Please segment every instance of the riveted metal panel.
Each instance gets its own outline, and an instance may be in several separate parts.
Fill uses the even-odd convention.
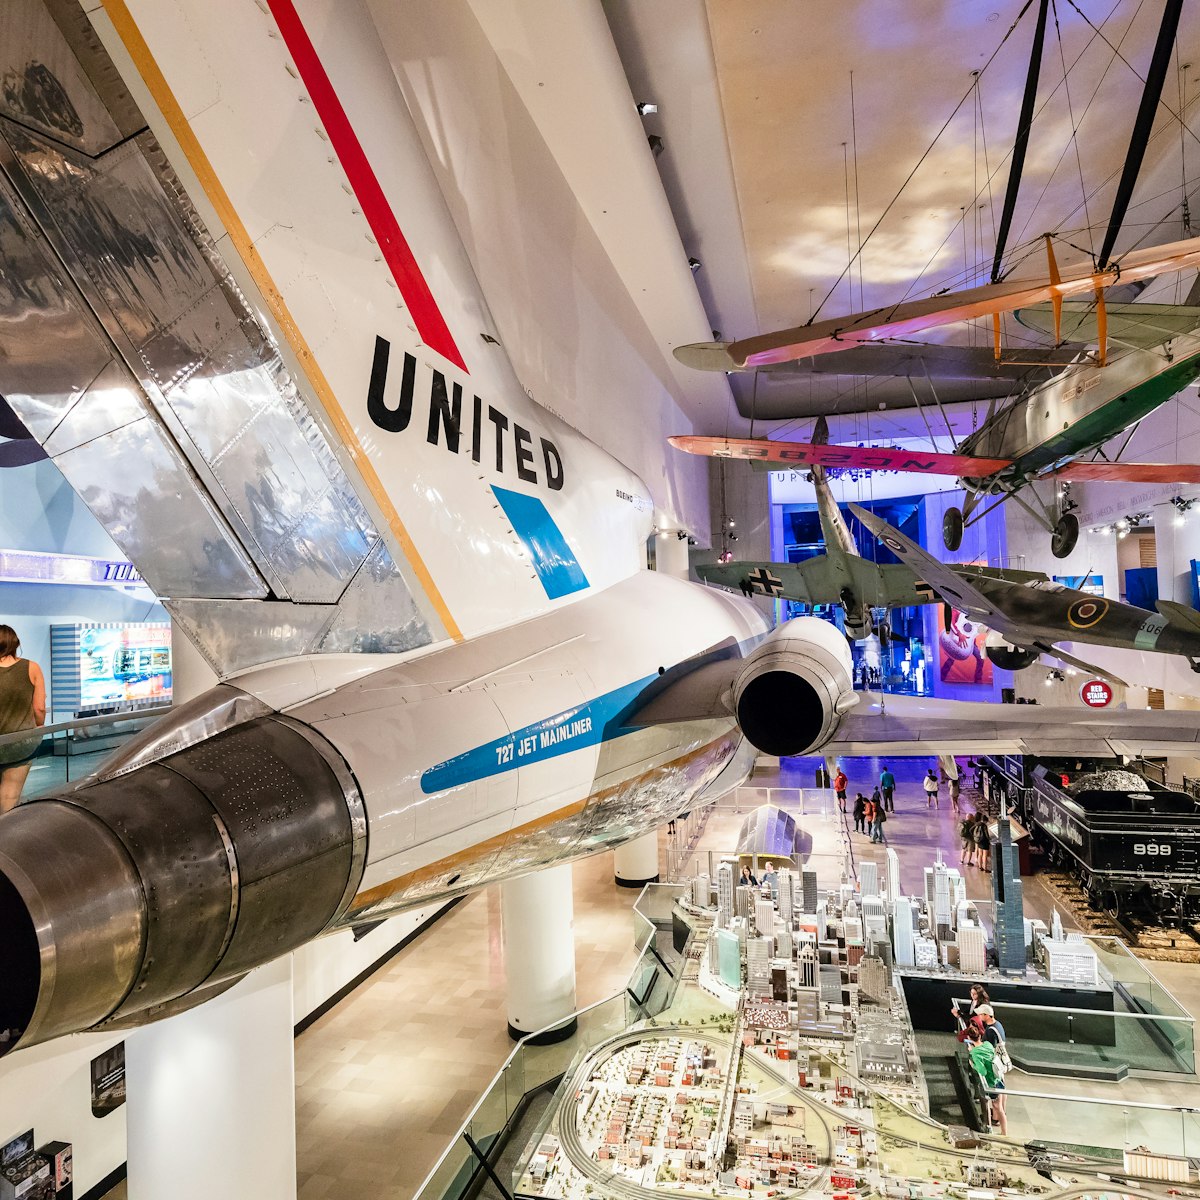
[[[313,652],[337,610],[333,605],[298,605],[282,601],[203,600],[166,600],[166,607],[214,670],[221,674]]]
[[[217,513],[160,427],[149,416],[58,456],[54,461],[88,507],[160,596],[261,597],[267,592],[240,546],[226,535]]]
[[[88,810],[119,838],[136,866],[144,896],[145,946],[135,983],[113,1016],[117,1018],[181,996],[203,982],[216,966],[232,922],[235,900],[232,864],[213,810],[198,790],[162,766],[151,765],[127,778],[83,788],[62,798]]]
[[[399,653],[428,644],[432,635],[386,545],[380,541],[359,571],[337,607],[336,615],[320,642],[319,649],[324,652]]]
[[[44,442],[65,414],[114,357],[88,321],[74,288],[66,281],[0,175],[0,345],[0,390],[34,437]],[[54,353],[47,354],[47,346],[54,346]]]
[[[196,745],[166,760],[164,764],[196,786],[220,815],[235,847],[239,872],[240,908],[234,935],[213,980],[242,972],[298,945],[323,930],[338,912],[355,869],[355,826],[346,802],[344,785],[310,739],[272,718],[260,718]]]
[[[3,35],[0,46],[0,112],[93,156],[120,140],[121,133],[107,111],[55,21],[41,0],[5,0]]]
[[[260,700],[228,684],[221,684],[182,704],[174,707],[171,712],[128,740],[102,763],[95,776],[100,781],[109,780],[155,762],[235,726],[269,713],[271,709]]]

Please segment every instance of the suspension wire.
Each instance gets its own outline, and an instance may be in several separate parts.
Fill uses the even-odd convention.
[[[861,246],[862,242],[861,225],[861,207],[859,189],[856,126],[856,113],[853,72],[851,69],[850,74],[850,98],[854,181],[856,228],[856,235]],[[860,308],[865,308],[864,287],[864,258],[860,255],[858,259]]]
[[[951,232],[935,252],[920,273],[909,286],[901,300],[901,303],[908,298],[916,288],[931,264],[935,261],[946,242],[953,233],[953,229]],[[1036,121],[1041,114],[1047,107],[1062,86],[1062,82],[1060,80],[1038,107],[1032,120]],[[1075,69],[1096,39],[1097,35],[1094,33],[1087,43],[1073,61],[1067,71],[1068,74]],[[997,167],[994,171],[990,171],[989,175],[984,186],[988,189],[990,201],[990,191],[992,179],[1004,165],[1008,160],[1010,154],[1005,154],[998,162]],[[1124,0],[1115,0],[1114,4],[1101,23],[1101,27],[1109,22]],[[1028,253],[1040,247],[1041,241],[1040,237],[1028,245],[1026,254],[1018,258],[1017,262],[1023,261],[1025,257],[1028,257]],[[1029,223],[1030,218],[1027,218],[1018,238],[1018,243],[1019,247],[1025,247],[1024,239],[1025,233]],[[984,189],[976,187],[972,206],[974,211],[981,198]],[[1035,211],[1049,185],[1043,186],[1043,190],[1034,206]],[[1009,32],[1011,34],[1013,28],[1015,28],[1016,22],[1020,20],[1025,11],[1024,8],[1017,18]],[[935,290],[934,295],[940,291],[953,290],[949,288],[944,287]],[[1065,156],[1068,147],[1065,146],[1060,159]],[[977,85],[972,86],[978,96],[978,90]],[[1015,264],[1010,262],[1010,271]],[[1126,29],[1126,35],[1122,35],[1122,41],[1128,33]],[[1139,8],[1144,1],[1140,0]],[[1096,94],[1093,93],[1093,100]],[[808,322],[811,323],[812,317]],[[977,73],[973,72],[973,76]],[[1097,92],[1099,87],[1098,83]]]
[[[1083,19],[1114,51],[1121,60],[1144,85],[1147,81],[1133,65],[1117,48],[1113,46],[1103,34],[1090,20],[1074,0],[1066,0]],[[1200,145],[1200,138],[1187,127],[1181,114],[1174,111],[1166,102],[1162,101],[1163,106],[1174,119],[1182,124],[1186,133]],[[1143,4],[1139,4],[1138,11],[1140,10]]]
[[[842,142],[844,165],[844,201],[846,226],[847,264],[839,277],[847,280],[849,291],[849,311],[854,311],[854,292],[852,266],[855,260],[851,229],[850,189],[849,174],[848,146],[846,142]]]
[[[1063,84],[1072,131],[1069,145],[1074,146],[1085,220],[1085,224],[1088,230],[1089,256],[1095,261],[1094,247],[1089,210],[1078,136],[1079,128],[1075,121],[1066,70],[1065,52],[1057,9],[1057,0],[1053,0],[1055,28],[1063,71]]]
[[[832,296],[836,288],[852,265],[855,258],[861,254],[866,244],[878,230],[910,182],[932,151],[942,135],[972,94],[972,89],[968,88],[921,155],[858,248],[850,262],[834,282],[807,324],[811,324]],[[1033,0],[1026,0],[1018,14],[1001,40],[980,70],[980,75],[987,70],[1009,39],[1032,4]]]
[[[985,175],[985,184],[988,194],[988,207],[992,228],[992,241],[996,241],[997,229],[995,214],[994,198],[992,192],[992,180],[1001,167],[998,162],[997,172],[991,172],[986,130],[986,121],[978,78],[976,84],[977,101],[979,108],[979,115],[980,137],[983,151]],[[977,203],[977,209],[983,207]]]

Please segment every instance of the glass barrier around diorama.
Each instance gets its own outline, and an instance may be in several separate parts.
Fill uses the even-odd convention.
[[[1138,1147],[1148,1147],[1157,1155],[1192,1157],[1200,1153],[1200,1110],[1183,1107],[1163,1106],[1137,1102],[1100,1100],[1008,1086],[1004,1104],[1009,1138],[1020,1143],[1046,1143],[1050,1146],[1068,1147],[1072,1153],[1106,1152],[1119,1162],[1122,1151]]]
[[[1195,1074],[1194,1022],[1190,1019],[1110,1010],[1026,1005],[992,1000],[996,1018],[1004,1028],[1007,1046],[1014,1063],[1033,1074],[1062,1074],[1065,1068],[1097,1077],[1121,1078],[1128,1071],[1180,1074]]]
[[[417,1192],[415,1200],[460,1200],[476,1183],[479,1175],[487,1172],[479,1154],[493,1160],[492,1150],[498,1138],[511,1134],[518,1123],[527,1099],[539,1091],[558,1086],[562,1078],[569,1078],[586,1053],[639,1023],[659,1015],[671,1002],[678,976],[656,950],[653,934],[661,929],[668,892],[678,894],[682,889],[668,885],[646,885],[635,906],[635,936],[642,948],[625,990],[577,1012],[577,1029],[567,1039],[546,1045],[535,1045],[538,1033],[520,1041],[488,1087],[460,1131]],[[538,1143],[555,1109],[550,1105],[531,1129],[519,1131],[523,1150]]]
[[[1187,1021],[1191,1017],[1185,1008],[1142,961],[1119,938],[1109,935],[1085,935],[1084,938],[1096,952],[1102,977],[1113,988],[1122,1004],[1130,1011]]]
[[[89,775],[111,753],[154,721],[172,710],[168,705],[73,719],[0,736],[0,764],[32,757],[30,771],[23,790],[22,800],[32,799]]]

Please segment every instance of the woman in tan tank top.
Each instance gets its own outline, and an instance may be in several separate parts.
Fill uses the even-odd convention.
[[[40,727],[45,721],[45,685],[42,671],[38,663],[17,657],[20,645],[18,636],[10,626],[0,624],[0,735]],[[42,735],[38,734],[14,743],[0,745],[0,813],[5,813],[17,805]]]

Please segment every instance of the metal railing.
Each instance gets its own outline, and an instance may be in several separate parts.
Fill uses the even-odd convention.
[[[90,774],[106,756],[151,723],[172,710],[168,705],[78,718],[47,724],[37,728],[0,735],[0,757],[7,747],[29,747],[33,757],[29,776],[23,791],[22,800],[29,800]]]

